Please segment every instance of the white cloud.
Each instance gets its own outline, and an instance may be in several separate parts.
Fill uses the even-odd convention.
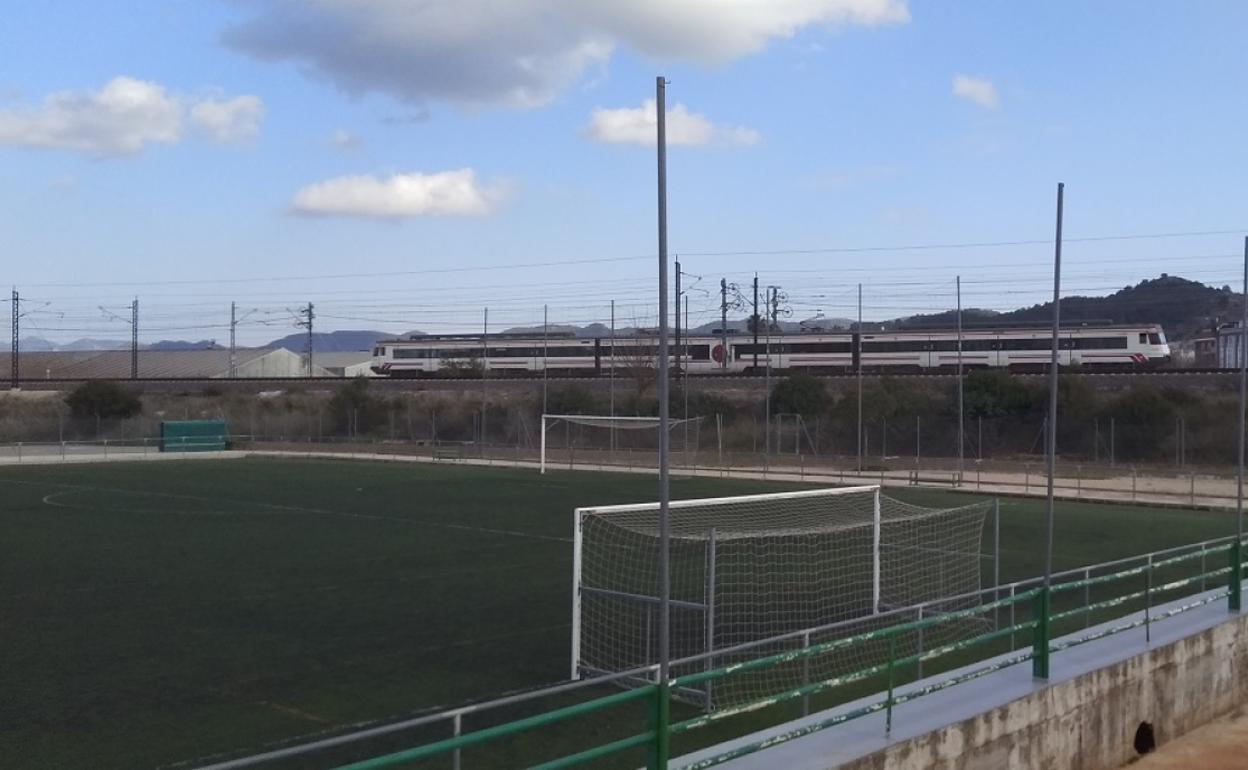
[[[987,109],[995,109],[999,103],[999,98],[995,85],[987,79],[958,74],[954,77],[952,83],[952,92],[954,96],[971,102]]]
[[[320,216],[336,216],[391,219],[446,215],[481,216],[491,213],[506,191],[505,185],[497,182],[484,186],[478,183],[473,168],[426,174],[419,173],[397,174],[384,178],[368,175],[340,177],[309,185],[296,192],[291,207],[297,213]]]
[[[330,142],[337,148],[343,150],[356,150],[363,146],[363,140],[357,135],[342,129],[338,129],[332,136]]]
[[[590,69],[604,65],[616,47],[626,46],[654,57],[709,63],[724,62],[760,51],[774,40],[787,39],[808,26],[876,26],[908,22],[907,0],[630,0],[424,0],[420,4],[404,0],[239,0],[252,10],[251,16],[226,31],[225,40],[236,49],[263,60],[295,61],[348,93],[385,92],[411,104],[441,99],[461,104],[499,104],[528,107],[544,104]]]
[[[258,97],[249,94],[228,99],[205,99],[192,105],[189,116],[193,122],[208,133],[212,140],[218,143],[232,143],[252,138],[258,133],[265,114],[264,105]]]
[[[38,105],[0,108],[0,145],[69,150],[102,157],[135,155],[151,144],[176,144],[184,138],[184,128],[189,109],[190,120],[205,129],[214,140],[223,142],[246,138],[255,134],[264,113],[262,102],[255,96],[187,100],[170,93],[160,84],[119,75],[96,91],[61,91],[50,94]]]
[[[102,156],[133,155],[152,143],[174,144],[183,137],[183,109],[176,99],[167,94],[164,88],[156,84],[127,77],[116,77],[96,92],[61,91],[51,94],[37,107],[0,110],[0,144],[31,147],[66,149]]]
[[[652,146],[656,144],[657,110],[655,99],[646,99],[640,107],[632,108],[606,109],[600,108],[593,111],[586,135],[593,140],[608,143],[634,144]],[[718,126],[702,115],[691,112],[681,103],[667,110],[665,124],[667,143],[671,146],[702,146],[714,143],[719,144],[752,145],[761,140],[761,135],[755,130],[737,126]]]

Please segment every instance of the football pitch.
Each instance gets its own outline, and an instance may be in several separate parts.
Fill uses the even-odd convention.
[[[444,465],[248,458],[0,468],[0,756],[5,767],[178,767],[309,736],[567,679],[569,661],[573,508],[654,500],[655,477]],[[1073,567],[1230,534],[1234,518],[1225,513],[1059,502],[1056,524],[1055,568]],[[1007,499],[1001,505],[1002,580],[1038,575],[1042,559],[1044,501]],[[672,480],[673,497],[707,497],[810,487],[805,485],[703,478]],[[947,507],[980,499],[970,495],[930,490],[887,490],[887,494],[919,505]]]

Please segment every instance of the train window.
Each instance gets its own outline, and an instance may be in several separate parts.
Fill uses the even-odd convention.
[[[706,361],[710,359],[710,345],[693,345],[688,348],[688,354],[691,360],[698,361]]]
[[[1074,338],[1074,345],[1075,349],[1083,350],[1094,349],[1126,349],[1128,346],[1126,336],[1119,336],[1117,337],[1104,337],[1098,338],[1084,337]]]
[[[1148,333],[1142,332],[1138,334],[1138,340],[1139,344],[1148,344],[1148,337],[1149,337]]]
[[[1149,343],[1153,345],[1162,345],[1161,335],[1158,333],[1151,333],[1148,335],[1149,339]]]
[[[408,359],[423,358],[427,357],[428,351],[422,349],[402,348],[397,348],[393,350],[393,357],[396,359]]]
[[[852,345],[849,341],[841,342],[795,343],[785,346],[785,353],[800,354],[848,353],[852,351]]]

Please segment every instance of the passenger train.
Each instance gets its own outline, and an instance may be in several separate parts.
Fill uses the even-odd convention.
[[[955,370],[959,360],[957,331],[906,330],[882,332],[807,333],[761,336],[756,343],[749,333],[699,334],[671,341],[671,364],[695,374],[731,373],[747,374],[770,370],[845,373],[853,371],[915,373]],[[384,377],[473,376],[483,367],[491,373],[510,374],[542,372],[591,375],[652,365],[658,354],[655,336],[584,338],[566,332],[544,336],[528,333],[487,335],[419,335],[379,341],[373,349],[372,371]],[[1157,366],[1170,360],[1170,348],[1160,325],[1131,326],[1072,326],[1059,331],[1059,367],[1134,369]],[[1051,329],[1033,328],[964,329],[961,336],[961,359],[963,368],[1004,368],[1018,372],[1046,368],[1051,356]]]

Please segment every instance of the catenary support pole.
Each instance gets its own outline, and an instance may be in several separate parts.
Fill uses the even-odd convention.
[[[609,415],[614,418],[615,410],[615,379],[616,375],[615,358],[615,301],[613,298],[610,302],[610,353],[609,402]],[[614,452],[616,445],[616,429],[613,422],[609,434],[609,451]]]
[[[543,336],[542,359],[542,411],[544,415],[548,410],[548,376],[547,372],[548,366],[548,305],[543,304]]]
[[[131,368],[130,379],[138,379],[138,344],[139,322],[139,302],[136,296],[132,302],[131,311],[132,309],[131,320],[132,331],[131,338]]]
[[[721,290],[721,326],[720,330],[721,342],[721,347],[720,368],[726,368],[728,365],[727,324],[727,284],[726,279],[721,278],[720,286]]]

